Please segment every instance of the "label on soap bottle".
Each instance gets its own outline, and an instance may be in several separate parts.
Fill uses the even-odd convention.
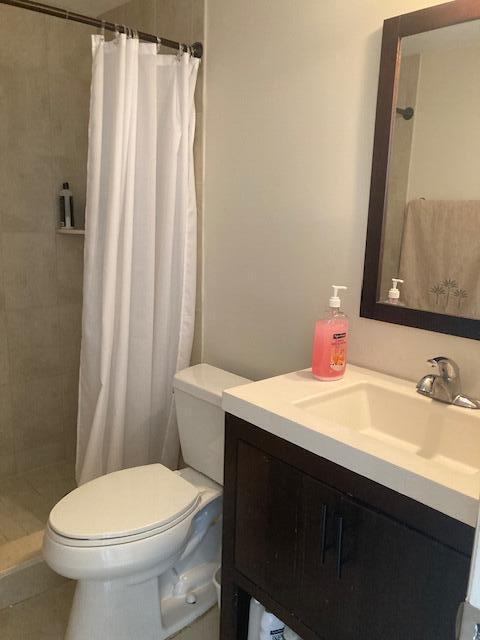
[[[336,372],[342,371],[346,367],[347,335],[346,331],[339,333],[334,333],[332,337],[330,353],[330,369]]]

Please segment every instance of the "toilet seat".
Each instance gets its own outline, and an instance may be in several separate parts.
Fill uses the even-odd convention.
[[[66,496],[56,505],[50,514],[48,525],[51,533],[61,543],[70,546],[102,546],[120,544],[153,536],[175,526],[190,516],[198,507],[201,497],[200,489],[159,463],[119,471],[103,476],[83,485]]]

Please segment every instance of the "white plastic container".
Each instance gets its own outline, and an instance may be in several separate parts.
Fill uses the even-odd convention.
[[[284,640],[301,640],[300,636],[294,632],[294,631],[287,627],[285,627],[284,636]]]
[[[249,616],[248,633],[247,640],[259,640],[260,636],[261,626],[261,621],[265,608],[255,599],[251,597],[250,604]]]
[[[404,280],[396,278],[392,278],[392,288],[389,290],[388,297],[385,303],[400,306],[404,306],[400,299],[400,292],[398,288],[398,283],[403,284]]]
[[[260,640],[283,640],[285,627],[284,623],[279,620],[272,612],[264,611],[261,619],[261,623]]]

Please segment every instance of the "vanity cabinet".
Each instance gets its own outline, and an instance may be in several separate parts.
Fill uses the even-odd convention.
[[[245,639],[249,596],[254,596],[300,634],[304,640],[452,640],[455,636],[455,619],[458,606],[465,599],[473,535],[472,528],[321,458],[232,416],[227,416],[225,478],[222,640]]]

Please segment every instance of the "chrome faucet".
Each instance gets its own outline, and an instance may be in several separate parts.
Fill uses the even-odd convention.
[[[426,375],[417,383],[416,388],[417,392],[434,400],[466,408],[475,409],[480,409],[480,401],[469,397],[461,393],[460,373],[458,365],[452,360],[443,356],[438,356],[427,361],[436,369],[435,373]]]

